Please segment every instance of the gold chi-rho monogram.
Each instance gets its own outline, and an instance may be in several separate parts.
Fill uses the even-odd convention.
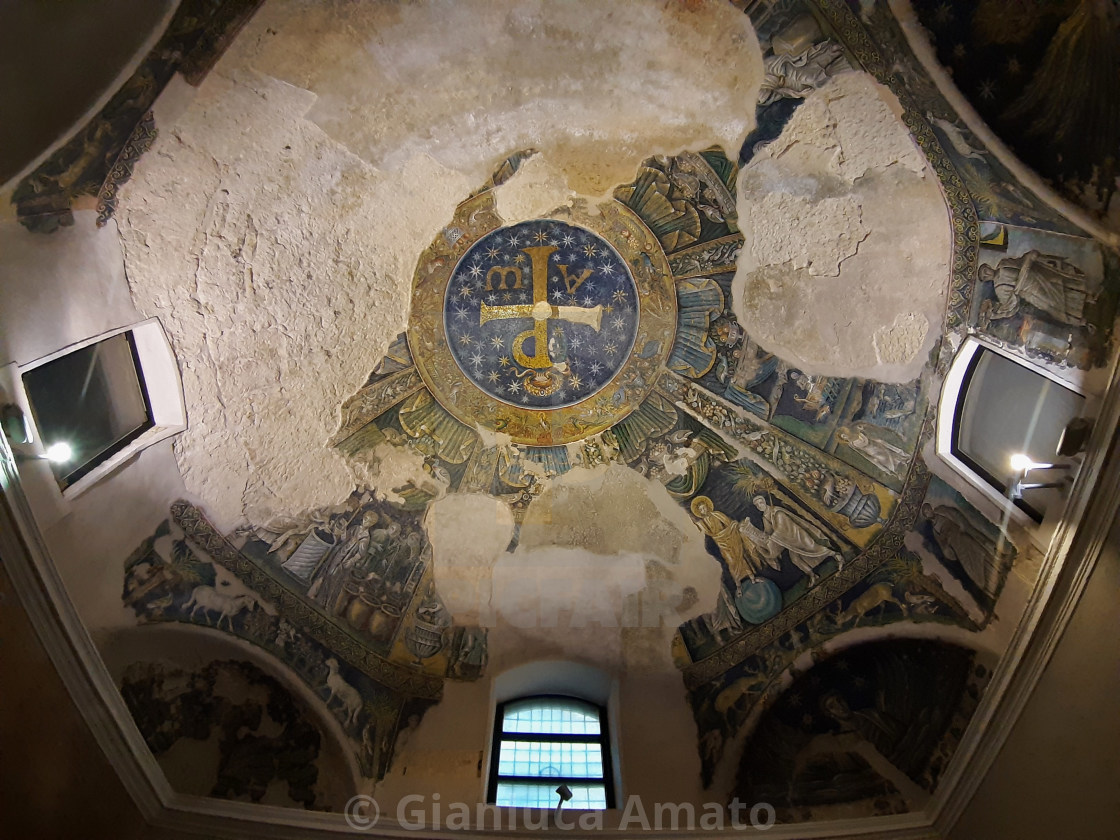
[[[531,263],[533,304],[491,306],[482,302],[480,310],[480,326],[490,321],[517,318],[532,318],[535,322],[534,327],[517,335],[513,342],[512,351],[514,358],[522,367],[538,370],[551,368],[554,364],[548,353],[548,320],[558,320],[587,325],[598,331],[600,327],[602,307],[556,306],[549,303],[547,297],[549,257],[558,247],[549,245],[527,247],[520,250],[529,255]],[[514,266],[494,266],[487,274],[486,289],[490,290],[495,287],[492,283],[496,278],[496,289],[522,288],[521,268]],[[557,265],[568,294],[572,296],[591,274],[590,268],[577,275],[568,275],[568,265]],[[530,357],[522,350],[528,338],[534,338],[533,353]]]

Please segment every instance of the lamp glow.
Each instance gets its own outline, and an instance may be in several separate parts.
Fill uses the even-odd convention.
[[[1011,456],[1010,461],[1011,468],[1016,472],[1025,472],[1031,470],[1035,465],[1032,459],[1025,454],[1018,453]]]
[[[64,463],[70,460],[72,456],[72,450],[69,444],[64,442],[58,442],[48,447],[45,453],[47,459],[55,463]]]

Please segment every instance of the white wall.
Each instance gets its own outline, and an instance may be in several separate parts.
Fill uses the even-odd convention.
[[[983,783],[950,836],[950,840],[1074,840],[1111,840],[1120,834],[1120,645],[1120,520],[1116,521],[1103,553],[1072,618],[1025,709]]]
[[[75,224],[51,234],[31,233],[13,220],[0,221],[0,363],[26,364],[69,345],[140,320],[129,293],[119,235],[113,221],[100,229],[95,226],[96,211],[75,211]],[[186,495],[170,441],[164,441],[143,452],[82,495],[66,501],[31,491],[28,498],[63,581],[91,633],[108,626],[134,623],[130,612],[122,607],[123,563],[129,555],[168,513],[169,502]],[[21,462],[20,473],[45,469],[45,461]],[[29,492],[35,485],[30,479],[25,483]]]
[[[96,211],[75,211],[75,224],[51,234],[31,233],[13,219],[0,220],[0,363],[28,363],[68,345],[141,319],[131,300],[125,275],[123,256],[115,223],[111,221],[100,230],[95,226]]]

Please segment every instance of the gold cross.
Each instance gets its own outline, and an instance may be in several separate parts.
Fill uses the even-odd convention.
[[[515,359],[522,367],[534,369],[547,369],[554,365],[548,353],[548,320],[553,319],[588,325],[598,332],[603,307],[555,306],[547,301],[548,267],[548,257],[557,250],[557,246],[534,246],[521,249],[530,256],[533,285],[533,304],[492,306],[482,303],[480,310],[480,326],[490,321],[514,318],[533,318],[535,322],[534,328],[521,333],[513,340],[512,351]],[[579,278],[567,277],[566,264],[563,269],[569,292],[574,293],[591,272],[586,270]],[[530,357],[523,352],[522,346],[529,337],[534,338],[534,354]],[[505,279],[503,275],[499,282],[499,287],[503,286]],[[518,270],[517,279],[519,286],[520,274]]]

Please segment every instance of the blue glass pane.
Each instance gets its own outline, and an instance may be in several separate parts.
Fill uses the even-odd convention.
[[[560,743],[520,741],[503,741],[500,746],[498,775],[506,776],[603,778],[602,748],[598,743]]]
[[[574,701],[559,699],[533,700],[507,705],[503,718],[503,732],[532,734],[558,734],[599,735],[600,729],[598,710],[591,706]]]
[[[498,806],[515,807],[528,807],[553,809],[559,801],[559,796],[555,791],[556,785],[541,785],[529,783],[498,782],[495,801]],[[571,800],[563,805],[565,810],[599,810],[607,808],[605,785],[569,785],[573,795]]]

